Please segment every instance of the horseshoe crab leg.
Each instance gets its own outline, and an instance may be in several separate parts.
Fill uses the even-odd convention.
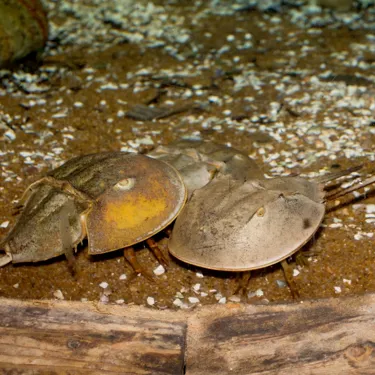
[[[136,257],[135,251],[133,247],[132,246],[124,249],[123,252],[124,256],[127,261],[131,266],[132,267],[134,272],[133,273],[130,277],[129,281],[136,277],[139,273],[143,276],[148,280],[153,283],[155,282],[155,278],[140,265]]]
[[[150,250],[154,255],[158,261],[164,268],[168,268],[169,264],[168,260],[167,259],[162,252],[155,241],[151,238],[150,238],[146,240],[146,242]]]
[[[248,287],[249,282],[251,278],[251,271],[244,271],[246,272],[241,272],[237,273],[238,286],[235,291],[234,294],[235,295],[240,295],[244,296],[246,294]]]
[[[281,265],[283,270],[284,276],[289,288],[293,299],[299,299],[300,297],[300,295],[296,285],[294,281],[290,276],[290,267],[286,260],[284,259],[285,260],[281,261]]]

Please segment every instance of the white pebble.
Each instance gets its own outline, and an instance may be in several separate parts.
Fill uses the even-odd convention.
[[[103,294],[102,294],[100,298],[100,302],[103,303],[108,303],[109,301],[109,297],[107,295]]]
[[[343,224],[341,223],[331,223],[333,224],[329,224],[328,227],[333,228],[339,228],[343,226]]]
[[[147,297],[147,304],[151,306],[153,306],[155,303],[155,299],[152,297]]]
[[[17,283],[12,286],[17,289],[19,287],[19,283]]]
[[[53,292],[53,296],[58,299],[60,300],[64,300],[64,298],[63,294],[61,290],[57,290]]]
[[[217,301],[219,302],[217,303],[224,304],[226,303],[226,297],[223,297],[219,299],[221,300]]]
[[[223,297],[221,293],[216,293],[215,295],[215,299],[218,301]]]
[[[198,292],[200,290],[201,284],[198,283],[193,286],[194,291]]]
[[[300,271],[296,269],[293,269],[293,277],[295,277],[299,275],[300,273]]]
[[[182,307],[184,303],[179,299],[177,297],[173,302],[174,305],[180,307]]]
[[[255,292],[255,295],[258,297],[260,297],[264,295],[264,293],[261,289],[257,289]]]
[[[126,274],[122,274],[119,276],[119,280],[126,280],[127,278]]]
[[[158,276],[164,274],[165,272],[165,270],[163,266],[161,265],[158,266],[158,267],[153,270],[153,273]]]
[[[200,301],[198,298],[194,297],[188,297],[189,302],[193,304],[201,302]]]
[[[74,107],[79,108],[81,108],[85,105],[81,102],[75,102],[74,105]]]
[[[352,281],[349,279],[345,279],[344,277],[343,282],[348,284],[351,285]]]
[[[4,222],[0,224],[0,227],[3,228],[7,228],[9,224],[9,221],[4,221]]]
[[[201,297],[206,297],[208,294],[209,293],[203,292],[200,293]]]
[[[342,289],[341,291],[341,287],[337,286],[335,286],[334,289],[336,294],[337,294],[341,293]]]
[[[106,282],[102,282],[98,285],[102,288],[105,289],[107,288],[109,284]]]
[[[125,300],[123,299],[119,299],[115,301],[117,303],[115,304],[120,304],[120,305],[125,303]]]
[[[204,276],[201,272],[197,272],[196,275],[198,278],[203,278]]]
[[[15,140],[16,139],[16,135],[14,131],[11,129],[7,130],[4,134],[4,136],[11,140]]]
[[[240,297],[236,295],[231,295],[233,296],[229,297],[229,301],[237,303],[241,301],[241,298]]]

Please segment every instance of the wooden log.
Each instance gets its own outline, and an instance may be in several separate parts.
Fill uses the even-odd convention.
[[[375,374],[375,295],[365,295],[356,297],[315,301],[296,304],[259,306],[251,305],[228,305],[224,308],[220,307],[202,309],[189,318],[186,364],[186,375],[230,374],[295,375]]]
[[[355,297],[314,301],[285,305],[252,305],[232,304],[202,307],[191,311],[164,311],[134,306],[116,306],[90,303],[50,301],[21,301],[0,299],[0,373],[25,374],[183,374],[185,364],[187,375],[256,374],[268,375],[279,374],[302,375],[375,374],[375,294]]]
[[[173,314],[142,308],[107,306],[81,303],[31,302],[0,299],[0,373],[27,374],[183,374],[186,327],[185,319],[176,318]]]

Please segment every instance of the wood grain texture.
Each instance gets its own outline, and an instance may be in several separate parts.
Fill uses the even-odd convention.
[[[116,309],[96,310],[94,305],[78,303],[66,303],[62,304],[21,302],[9,300],[0,300],[0,373],[13,374],[174,374],[183,374],[186,327],[185,322],[172,319],[156,311],[149,310],[140,313],[137,309],[123,307],[121,316]]]
[[[58,301],[21,301],[0,299],[0,374],[95,374],[163,374],[212,375],[230,374],[293,375],[334,375],[375,374],[375,294],[339,299],[331,299],[284,305],[252,305],[232,304],[204,307],[189,311],[163,311],[135,306],[117,306],[89,303]]]
[[[225,309],[219,308],[203,309],[189,318],[186,371],[186,375],[229,374],[296,375],[375,374],[375,295],[340,299],[332,299],[288,305],[248,306],[231,305]]]

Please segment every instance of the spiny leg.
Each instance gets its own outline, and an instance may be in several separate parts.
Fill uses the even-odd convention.
[[[284,276],[289,288],[293,299],[299,299],[300,297],[297,287],[294,281],[290,276],[290,267],[286,260],[283,260],[281,263],[282,268],[284,273]]]
[[[158,261],[165,269],[168,268],[169,264],[168,260],[164,255],[160,249],[155,241],[151,238],[150,238],[146,240],[146,242],[150,250]]]
[[[248,286],[251,276],[251,271],[246,271],[244,272],[238,272],[237,274],[238,286],[234,293],[236,295],[245,296],[247,291]]]
[[[139,263],[136,257],[136,255],[133,247],[126,247],[123,252],[125,259],[126,259],[133,269],[134,271],[132,275],[130,276],[129,281],[130,281],[135,278],[138,274],[140,274],[146,278],[148,280],[154,283],[155,279],[152,274],[151,274],[145,270],[143,268]]]

